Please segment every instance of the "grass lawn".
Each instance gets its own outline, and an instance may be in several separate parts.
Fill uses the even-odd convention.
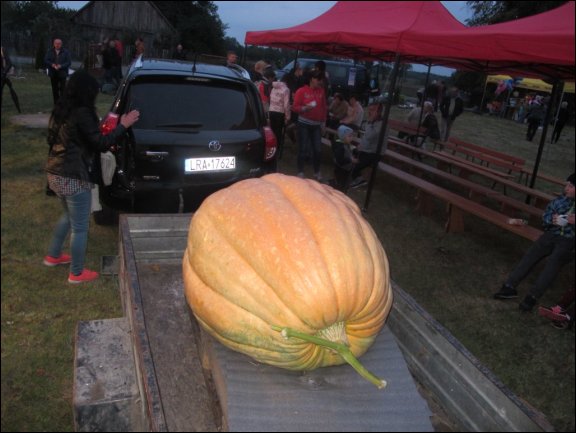
[[[400,182],[379,173],[366,217],[376,230],[388,254],[392,278],[448,329],[507,386],[522,399],[544,413],[558,431],[574,431],[574,330],[559,331],[535,314],[520,314],[516,301],[502,302],[491,298],[508,273],[530,245],[528,241],[481,220],[468,217],[466,233],[448,234],[443,231],[444,210],[440,202],[432,217],[419,216],[414,209],[414,191]],[[71,286],[66,281],[68,268],[45,268],[41,262],[46,252],[52,229],[60,213],[59,200],[44,195],[45,175],[43,171],[47,150],[45,130],[12,125],[7,119],[17,113],[5,91],[1,123],[2,297],[2,338],[1,431],[73,431],[72,395],[75,326],[78,321],[118,317],[122,315],[117,281],[112,277],[103,277],[90,285]],[[536,156],[538,135],[532,144],[524,140],[526,126],[510,121],[466,112],[455,122],[452,133],[460,138],[525,158],[531,166]],[[51,92],[48,77],[29,70],[25,78],[13,80],[24,113],[50,112]],[[574,127],[566,127],[559,144],[545,145],[540,171],[563,179],[574,170]],[[101,256],[117,254],[117,227],[102,227],[91,223],[86,267],[99,270]],[[574,267],[570,265],[565,268],[541,301],[546,305],[554,303],[563,291],[574,284]],[[284,158],[279,165],[280,171],[295,175],[295,148],[288,140]],[[331,176],[331,154],[324,148],[322,172],[327,179]],[[111,103],[111,96],[99,95],[98,113],[103,116]],[[349,195],[360,205],[364,203],[365,190],[353,190]],[[558,193],[558,186],[537,182],[537,187]],[[519,288],[522,297],[536,274],[532,274]],[[391,116],[400,120],[407,112],[394,108]]]

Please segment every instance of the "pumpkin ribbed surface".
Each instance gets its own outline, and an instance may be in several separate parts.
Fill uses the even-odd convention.
[[[183,274],[186,298],[200,324],[225,346],[246,354],[261,362],[293,370],[309,370],[324,366],[341,364],[345,361],[334,351],[294,338],[286,339],[271,326],[289,327],[300,332],[347,344],[355,356],[361,356],[372,343],[384,323],[392,303],[387,257],[373,230],[361,215],[357,206],[343,194],[317,182],[279,174],[239,182],[208,197],[192,218],[183,263]]]

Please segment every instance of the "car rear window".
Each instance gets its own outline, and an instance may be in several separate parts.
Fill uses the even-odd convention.
[[[128,109],[140,109],[140,119],[134,127],[139,129],[228,130],[240,130],[255,129],[257,124],[253,108],[248,99],[248,94],[245,88],[240,86],[223,86],[214,82],[182,81],[175,82],[133,82],[128,93]]]

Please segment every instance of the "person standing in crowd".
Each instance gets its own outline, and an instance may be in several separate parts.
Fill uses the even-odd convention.
[[[121,72],[119,73],[121,69],[121,58],[117,49],[115,40],[109,40],[104,48],[102,52],[103,68],[105,71],[105,82],[108,84],[112,84],[116,89],[119,85],[121,80]]]
[[[314,177],[319,181],[321,180],[320,166],[321,160],[321,138],[322,130],[325,125],[327,114],[327,108],[324,87],[322,83],[324,76],[321,71],[312,71],[309,77],[309,84],[302,87],[296,92],[294,99],[293,109],[298,115],[298,153],[297,160],[298,176],[304,179],[304,165],[311,152],[314,173]]]
[[[269,67],[269,65],[266,61],[262,60],[255,62],[253,69],[250,73],[251,81],[255,83],[256,83],[262,80],[264,70]]]
[[[326,69],[326,64],[323,60],[319,60],[315,62],[313,70],[317,70],[321,72],[323,75],[323,85],[327,102],[329,97],[331,93],[331,89],[330,78],[329,74]]]
[[[567,179],[563,195],[551,201],[546,208],[543,217],[544,232],[534,243],[510,274],[500,290],[492,296],[496,299],[504,300],[518,298],[517,286],[543,258],[548,257],[545,265],[528,294],[519,305],[520,311],[531,311],[547,289],[551,285],[563,266],[574,260],[575,240],[574,226],[575,222],[575,176],[573,172]]]
[[[367,184],[367,180],[362,175],[362,171],[369,167],[373,167],[375,162],[379,161],[381,157],[377,153],[379,133],[382,127],[382,113],[383,105],[377,101],[373,101],[368,105],[367,112],[367,122],[365,128],[365,132],[357,149],[357,161],[351,174],[351,179],[350,188],[358,188]],[[387,138],[385,136],[384,143],[384,147],[387,142]],[[385,151],[385,146],[381,151]]]
[[[424,144],[427,137],[434,141],[439,140],[440,138],[440,133],[438,123],[438,121],[434,112],[434,108],[432,102],[426,101],[423,106],[424,112],[423,110],[424,117],[423,117],[421,125],[425,132],[424,131],[425,136],[423,137],[421,141],[417,141],[416,145],[419,147],[424,147]]]
[[[539,127],[543,123],[546,108],[542,96],[538,95],[531,101],[528,109],[527,118],[528,125],[526,137],[526,141],[532,141]]]
[[[176,48],[173,54],[172,58],[176,60],[186,60],[187,58],[187,54],[185,50],[184,49],[182,44],[177,44]]]
[[[298,62],[296,62],[293,68],[285,75],[286,79],[286,83],[290,91],[290,103],[293,107],[294,96],[297,90],[301,87],[306,84],[303,77],[303,70]],[[298,119],[298,113],[291,109],[291,120],[289,124],[286,129],[286,133],[290,139],[294,144],[297,142],[296,132]]]
[[[54,38],[52,47],[47,52],[44,59],[44,62],[48,70],[48,75],[50,77],[54,104],[56,104],[60,98],[64,93],[66,82],[71,64],[71,56],[69,51],[63,47],[62,39],[58,38]]]
[[[8,76],[13,68],[13,64],[7,52],[6,53],[3,46],[1,47],[2,61],[1,81],[0,100],[0,105],[1,107],[3,96],[3,91],[6,84],[9,89],[12,99],[19,113],[21,113],[21,111],[18,97],[14,89],[11,81]]]
[[[551,139],[551,143],[557,143],[560,137],[562,131],[564,127],[568,120],[569,115],[568,106],[568,101],[563,101],[560,106],[556,120],[555,126],[552,135]]]
[[[277,153],[277,160],[282,159],[284,144],[284,138],[285,126],[289,123],[291,118],[290,99],[290,91],[286,83],[286,76],[283,76],[281,81],[274,81],[272,84],[272,89],[270,95],[269,118],[271,128],[275,135],[277,140],[277,144],[278,148]]]
[[[99,128],[99,120],[95,107],[95,101],[99,91],[99,83],[86,70],[79,70],[72,75],[63,95],[57,103],[50,118],[48,135],[49,153],[45,168],[49,186],[60,198],[64,211],[56,226],[46,255],[43,262],[47,267],[70,264],[69,283],[79,283],[91,281],[98,278],[99,274],[84,267],[91,209],[91,190],[94,184],[100,183],[100,153],[108,150],[139,118],[139,112],[134,110],[120,117],[119,125],[109,135],[101,135]],[[70,231],[70,255],[63,253],[63,245]]]
[[[238,56],[235,51],[230,50],[230,51],[227,52],[226,63],[225,65],[228,66],[232,65],[236,65],[238,61]]]
[[[145,50],[145,43],[143,38],[142,37],[138,37],[135,41],[135,49],[134,60],[138,58],[140,56],[144,54]]]
[[[270,97],[276,76],[273,68],[269,66],[262,72],[262,76],[261,80],[255,83],[259,91],[259,93],[266,115],[268,116],[270,105]]]
[[[463,111],[464,103],[463,105],[463,100],[460,96],[458,88],[454,86],[450,90],[447,95],[443,98],[439,108],[440,108],[442,119],[440,129],[441,139],[444,141],[448,141],[453,124],[455,120]]]

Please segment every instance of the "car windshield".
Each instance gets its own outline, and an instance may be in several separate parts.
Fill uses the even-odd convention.
[[[139,129],[204,130],[244,130],[256,128],[256,118],[247,97],[246,89],[242,87],[229,87],[207,83],[180,81],[176,82],[134,82],[130,88],[128,96],[128,109],[140,109],[140,118],[134,128]]]

